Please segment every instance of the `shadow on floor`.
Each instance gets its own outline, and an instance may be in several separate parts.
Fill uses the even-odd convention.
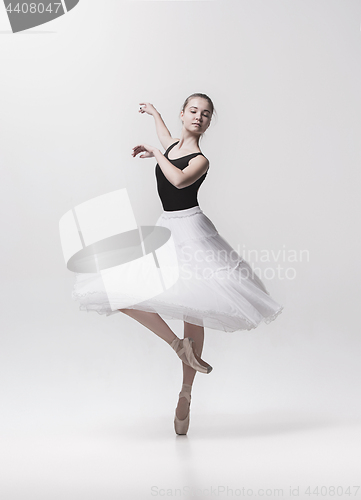
[[[166,440],[173,437],[178,440],[191,439],[205,439],[209,440],[242,438],[246,439],[261,436],[288,434],[337,426],[347,424],[347,419],[336,416],[305,413],[265,411],[261,413],[249,414],[217,414],[211,415],[191,414],[191,421],[188,436],[177,436],[174,431],[173,424],[173,416],[167,417],[163,416],[155,417],[144,415],[144,418],[138,417],[132,420],[119,419],[119,422],[101,422],[93,428],[93,432],[121,438],[125,436],[129,439],[153,441]],[[358,421],[352,422],[357,425]]]

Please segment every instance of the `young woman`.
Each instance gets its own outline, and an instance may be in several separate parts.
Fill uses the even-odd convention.
[[[186,434],[189,426],[191,391],[196,372],[209,373],[213,368],[201,358],[204,339],[204,327],[229,332],[254,329],[263,321],[268,324],[281,313],[283,307],[271,298],[263,283],[251,268],[218,232],[214,225],[198,205],[197,193],[209,170],[209,161],[198,148],[200,139],[211,123],[214,107],[210,98],[206,94],[195,93],[186,99],[181,109],[182,130],[179,138],[173,138],[158,111],[149,103],[140,103],[140,113],[153,116],[159,140],[166,151],[163,155],[158,148],[144,143],[133,148],[133,158],[140,154],[140,158],[155,158],[158,162],[155,169],[158,192],[164,209],[155,225],[169,228],[175,244],[179,267],[180,278],[171,288],[153,298],[119,310],[138,321],[168,343],[182,360],[183,381],[174,420],[176,434]],[[101,314],[112,314],[103,293],[102,300],[93,293],[80,293],[80,281],[74,287],[73,298],[81,301],[81,310],[95,310]],[[184,339],[179,339],[160,315],[167,319],[180,318],[184,323]]]

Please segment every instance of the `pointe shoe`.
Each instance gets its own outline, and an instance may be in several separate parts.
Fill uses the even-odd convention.
[[[188,414],[187,415],[185,419],[179,419],[175,412],[174,425],[175,431],[177,435],[186,435],[189,427],[190,417],[190,410],[191,392],[192,386],[187,384],[183,384],[181,392],[179,394],[179,398],[184,397],[186,398],[189,404]]]
[[[191,338],[187,337],[181,340],[177,338],[170,344],[177,354],[180,359],[187,365],[193,368],[195,370],[207,374],[211,372],[213,368],[209,364],[202,360],[194,350],[193,345],[195,341]]]

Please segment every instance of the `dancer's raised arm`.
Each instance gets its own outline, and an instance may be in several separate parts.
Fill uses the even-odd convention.
[[[147,102],[145,103],[140,103],[140,106],[142,106],[139,111],[141,113],[146,113],[151,115],[154,117],[157,135],[164,149],[166,149],[172,144],[178,140],[180,140],[176,138],[172,138],[171,134],[164,122],[160,114],[152,104]]]

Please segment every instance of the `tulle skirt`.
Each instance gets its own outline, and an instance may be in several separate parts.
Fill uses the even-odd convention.
[[[265,286],[250,266],[230,245],[219,233],[212,222],[198,205],[189,209],[174,211],[163,211],[155,224],[170,229],[174,243],[179,266],[179,277],[175,284],[161,293],[147,300],[129,305],[129,301],[124,303],[126,308],[158,313],[163,319],[179,319],[196,325],[227,332],[233,332],[239,330],[251,330],[257,327],[261,322],[270,323],[282,312],[283,306],[273,300]],[[79,310],[95,312],[108,316],[121,311],[112,309],[101,275],[97,273],[75,273],[75,281],[72,293],[72,299],[80,302]]]

